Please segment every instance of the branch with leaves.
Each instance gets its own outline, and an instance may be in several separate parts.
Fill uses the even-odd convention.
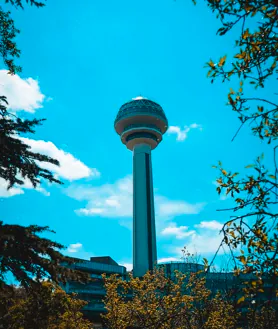
[[[216,167],[219,171],[217,192],[231,196],[235,203],[234,207],[221,210],[233,212],[230,218],[226,220],[222,230],[224,237],[221,245],[226,245],[230,249],[234,262],[236,275],[247,274],[254,275],[255,279],[250,281],[243,289],[244,294],[242,298],[253,296],[262,292],[265,288],[265,280],[271,281],[272,290],[268,296],[268,303],[276,298],[278,283],[278,274],[277,247],[278,243],[277,208],[278,203],[277,182],[278,174],[276,156],[278,129],[278,109],[277,94],[273,94],[270,99],[257,96],[257,91],[277,79],[278,45],[278,0],[205,0],[208,7],[220,22],[221,26],[216,33],[222,37],[232,30],[236,31],[235,44],[235,53],[221,56],[219,60],[211,59],[207,64],[208,71],[207,75],[213,84],[215,79],[220,79],[223,83],[238,80],[238,90],[229,89],[227,105],[237,114],[240,121],[240,125],[231,141],[237,137],[241,129],[248,124],[254,135],[273,148],[273,169],[265,168],[262,157],[258,157],[254,163],[246,166],[252,173],[243,177],[236,173],[223,168],[221,161]],[[256,94],[245,95],[244,87],[247,83],[251,86]],[[258,306],[249,304],[253,308]]]

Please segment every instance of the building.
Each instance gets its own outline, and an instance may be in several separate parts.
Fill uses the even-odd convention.
[[[105,313],[105,310],[103,300],[105,296],[105,291],[102,278],[102,274],[104,273],[108,276],[112,274],[117,274],[124,279],[126,279],[128,274],[126,268],[118,264],[110,257],[106,256],[107,257],[92,257],[88,260],[74,258],[75,262],[68,267],[88,273],[93,280],[92,282],[85,284],[74,282],[68,282],[63,288],[68,293],[76,293],[80,299],[87,301],[88,303],[83,310],[85,316],[101,327],[101,314]],[[237,278],[232,272],[209,272],[206,274],[206,287],[215,295],[219,290],[222,295],[226,295],[233,301],[236,303],[241,296],[241,289],[243,286],[243,282],[249,280],[254,280],[254,276],[246,275]],[[170,262],[157,265],[159,267],[164,269],[165,275],[173,279],[175,276],[175,271],[186,273],[204,271],[204,266],[200,264],[183,262],[180,262]],[[264,293],[259,296],[259,299],[264,300],[269,299],[269,295],[272,285],[268,280],[264,280],[265,284]],[[241,304],[241,311],[248,307],[248,302]]]
[[[103,285],[102,274],[106,274],[109,275],[113,274],[117,274],[123,278],[126,278],[127,272],[125,267],[120,265],[108,256],[102,257],[92,257],[88,260],[73,258],[74,262],[66,267],[87,273],[93,279],[91,283],[84,284],[76,282],[67,282],[62,288],[68,293],[76,293],[80,299],[87,301],[88,303],[84,308],[84,313],[87,317],[95,322],[101,322],[100,314],[104,312],[104,305],[102,301],[105,295],[105,291]]]
[[[124,104],[120,109],[115,120],[114,125],[116,131],[120,136],[122,142],[127,148],[133,152],[133,266],[134,276],[143,276],[148,270],[152,270],[157,261],[157,256],[155,226],[155,215],[154,206],[153,183],[151,154],[153,149],[155,149],[162,140],[162,136],[168,130],[168,121],[162,108],[159,104],[140,96]]]

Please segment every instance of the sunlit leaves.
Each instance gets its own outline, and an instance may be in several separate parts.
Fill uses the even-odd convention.
[[[108,312],[104,317],[106,324],[109,329],[125,329],[129,327],[156,329],[160,328],[164,329],[183,328],[199,329],[204,328],[211,329],[215,328],[222,329],[233,329],[237,320],[237,315],[234,308],[231,303],[227,301],[219,294],[212,296],[210,291],[206,288],[206,281],[204,276],[204,272],[184,274],[176,271],[171,277],[167,275],[165,269],[156,270],[152,273],[147,273],[143,278],[134,278],[131,275],[127,281],[121,279],[114,276],[105,279],[105,286],[107,293],[105,299],[105,306]],[[208,267],[208,261],[204,258],[204,266]]]
[[[218,64],[219,67],[222,67],[225,63],[227,56],[225,56],[221,58]]]
[[[242,302],[244,302],[245,298],[243,295],[240,299],[238,299],[237,303],[240,304]]]
[[[278,139],[278,105],[276,100],[277,96],[272,94],[273,100],[259,98],[254,90],[253,94],[247,89],[243,90],[243,82],[247,82],[256,89],[265,87],[266,83],[271,76],[277,77],[278,45],[278,10],[276,1],[261,0],[259,1],[207,0],[208,7],[215,13],[222,25],[217,32],[222,37],[238,25],[238,36],[235,41],[235,53],[229,54],[233,59],[230,63],[226,63],[226,57],[222,57],[218,63],[214,66],[214,58],[208,63],[209,71],[208,77],[213,81],[218,78],[224,82],[233,79],[233,86],[228,93],[228,105],[237,113],[241,124],[233,139],[237,136],[241,128],[248,123],[254,135],[270,144]],[[247,253],[232,257],[236,264],[236,273],[253,273],[257,279],[249,286],[243,289],[245,295],[263,292],[262,283],[260,278],[266,275],[277,278],[278,266],[277,256],[278,248],[277,232],[278,228],[276,223],[278,215],[276,210],[278,197],[276,151],[277,146],[274,145],[274,168],[269,171],[263,166],[263,157],[258,157],[255,162],[246,166],[248,170],[247,176],[240,178],[222,167],[220,162],[218,167],[220,176],[217,180],[217,194],[223,193],[234,198],[235,205],[232,209],[233,214],[224,226],[224,242],[232,250],[245,247]],[[240,79],[238,91],[234,86],[236,79]],[[250,95],[245,96],[246,90]]]
[[[36,294],[32,291],[21,288],[14,289],[9,292],[7,290],[5,293],[0,291],[0,297],[2,300],[1,306],[6,308],[5,315],[1,317],[3,309],[0,310],[0,317],[1,325],[6,329],[79,329],[92,329],[92,323],[85,319],[81,311],[87,302],[78,299],[73,295],[68,295],[59,287],[48,282],[43,282],[39,290]],[[3,304],[3,299],[10,301]]]

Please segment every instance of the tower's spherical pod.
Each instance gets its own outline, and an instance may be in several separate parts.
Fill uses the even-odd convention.
[[[148,144],[153,150],[161,142],[163,134],[167,131],[168,125],[168,121],[162,108],[160,105],[152,101],[142,97],[137,97],[131,101],[122,105],[115,120],[114,125],[116,132],[120,135],[122,142],[126,145],[128,149],[133,150],[134,146],[138,144]]]

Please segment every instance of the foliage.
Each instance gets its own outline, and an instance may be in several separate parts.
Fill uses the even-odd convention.
[[[41,279],[50,279],[57,283],[61,283],[69,279],[85,281],[88,279],[87,275],[80,272],[73,271],[63,266],[62,263],[66,262],[70,264],[72,262],[71,258],[63,256],[59,251],[64,248],[61,244],[39,236],[38,234],[51,232],[48,227],[44,227],[33,225],[26,227],[15,225],[5,225],[0,221],[0,289],[5,286],[5,274],[11,273],[22,286],[27,288],[30,287],[35,288],[38,286]]]
[[[221,37],[233,30],[239,31],[235,41],[236,52],[228,62],[228,56],[223,56],[217,61],[211,60],[207,63],[208,75],[212,82],[216,79],[220,79],[224,82],[238,80],[238,90],[230,89],[228,95],[228,104],[234,112],[236,112],[240,121],[240,126],[233,139],[237,136],[241,128],[248,123],[254,135],[273,148],[273,156],[274,160],[273,169],[266,169],[263,163],[263,156],[259,156],[254,163],[246,166],[252,172],[243,178],[237,173],[224,169],[221,162],[216,166],[220,173],[217,190],[219,194],[223,192],[232,197],[235,202],[235,206],[228,210],[238,213],[227,220],[222,230],[224,234],[223,244],[228,245],[233,256],[236,274],[245,273],[252,273],[257,277],[244,291],[247,296],[257,294],[263,290],[265,277],[273,283],[273,295],[268,296],[271,301],[275,296],[275,289],[278,297],[277,283],[278,271],[278,251],[277,198],[277,179],[278,171],[276,163],[276,154],[278,131],[278,104],[273,99],[267,99],[245,95],[244,85],[249,84],[249,89],[253,86],[256,93],[268,83],[277,80],[278,42],[278,2],[274,0],[205,0],[208,6],[220,21],[222,25],[217,32]],[[240,248],[241,254],[237,255]]]
[[[105,286],[107,293],[104,301],[107,312],[103,317],[107,328],[112,329],[161,329],[225,329],[263,329],[278,329],[277,314],[273,308],[266,305],[262,307],[249,308],[242,304],[234,301],[238,292],[232,288],[229,292],[222,288],[214,293],[208,288],[209,284],[206,281],[206,272],[202,271],[186,274],[175,271],[174,276],[169,277],[164,272],[164,268],[156,268],[153,273],[148,272],[143,278],[134,278],[131,274],[126,281],[114,275],[107,278],[104,275]]]
[[[92,324],[88,320],[84,319],[80,309],[87,303],[78,299],[77,299],[75,295],[67,295],[61,288],[46,281],[42,283],[37,294],[33,294],[31,291],[27,291],[21,288],[13,288],[13,290],[5,293],[4,297],[9,299],[9,304],[2,316],[2,322],[5,329],[87,329],[92,328]],[[0,319],[1,317],[1,310],[0,312]]]
[[[24,184],[24,179],[29,179],[32,183],[34,187],[41,182],[39,178],[43,178],[51,182],[62,183],[57,179],[53,175],[49,170],[41,168],[38,163],[43,162],[51,163],[55,165],[59,165],[58,161],[46,155],[32,152],[31,147],[21,140],[19,135],[26,133],[34,133],[34,127],[41,124],[42,120],[35,119],[31,120],[23,120],[9,113],[6,107],[8,103],[5,96],[0,96],[0,142],[1,146],[0,151],[0,177],[6,180],[9,184],[8,188],[12,187],[15,183],[20,185]]]
[[[48,170],[41,168],[38,163],[41,162],[47,162],[55,165],[59,165],[58,161],[42,154],[32,152],[29,146],[18,137],[25,133],[35,133],[34,128],[42,123],[45,119],[22,120],[7,110],[8,102],[5,96],[0,96],[0,143],[1,147],[0,152],[0,176],[9,183],[8,188],[10,188],[15,184],[24,185],[24,179],[28,178],[32,183],[34,187],[40,183],[39,177],[43,178],[51,182],[61,183],[58,179],[54,178],[53,174]],[[4,12],[0,6],[0,53],[3,58],[5,64],[9,70],[9,74],[15,74],[21,71],[21,67],[14,63],[14,58],[18,58],[20,53],[14,40],[19,31],[14,25],[14,22],[10,16],[10,12]],[[10,3],[11,5],[23,8],[22,0],[6,0],[6,3]],[[38,7],[44,6],[43,4],[33,0],[27,2]]]
[[[61,262],[65,261],[70,262],[70,260],[62,255],[59,251],[63,246],[50,240],[40,237],[39,233],[45,233],[49,232],[48,227],[42,227],[34,225],[27,227],[16,225],[5,225],[0,221],[0,290],[7,289],[5,282],[5,274],[12,273],[17,280],[25,287],[38,285],[40,278],[48,278],[56,282],[64,282],[67,276],[82,279],[85,277],[60,266]],[[31,148],[21,139],[21,134],[34,133],[34,128],[42,123],[43,119],[24,120],[9,112],[8,109],[8,102],[5,96],[0,96],[0,177],[6,181],[9,189],[15,184],[22,185],[28,180],[32,183],[34,187],[41,183],[41,179],[51,182],[62,183],[48,170],[41,168],[39,164],[43,162],[55,165],[59,165],[58,161],[47,156],[39,153],[32,152]],[[14,64],[14,59],[18,58],[20,54],[15,42],[15,38],[19,31],[15,28],[13,19],[10,16],[10,12],[5,12],[0,6],[0,53],[3,58],[4,63],[8,69],[10,74],[15,74],[21,71],[21,67]],[[19,0],[6,0],[5,2],[17,7],[23,8],[23,2]],[[43,5],[35,0],[27,0],[26,3],[40,7]]]
[[[176,272],[173,280],[165,276],[163,269],[157,269],[152,273],[148,272],[143,278],[135,278],[130,275],[127,281],[113,276],[105,278],[105,287],[107,291],[105,299],[105,306],[108,312],[104,316],[107,327],[111,329],[141,328],[160,329],[184,328],[199,329],[234,328],[236,322],[237,316],[231,304],[223,299],[219,295],[212,297],[210,292],[205,286],[205,277],[199,273],[192,273],[188,275]]]
[[[14,64],[14,58],[18,58],[20,56],[20,52],[17,47],[14,39],[19,32],[19,30],[15,28],[14,23],[10,16],[10,12],[5,12],[0,6],[0,53],[4,61],[4,63],[8,68],[11,74],[14,74],[21,71],[21,67]]]
[[[21,7],[19,8],[23,9],[23,2],[25,1],[21,0],[5,0],[6,3],[10,3],[12,5],[16,7]],[[39,1],[33,0],[25,0],[26,3],[31,5],[31,6],[33,5],[39,8],[40,7],[46,6],[45,5],[45,4]]]

